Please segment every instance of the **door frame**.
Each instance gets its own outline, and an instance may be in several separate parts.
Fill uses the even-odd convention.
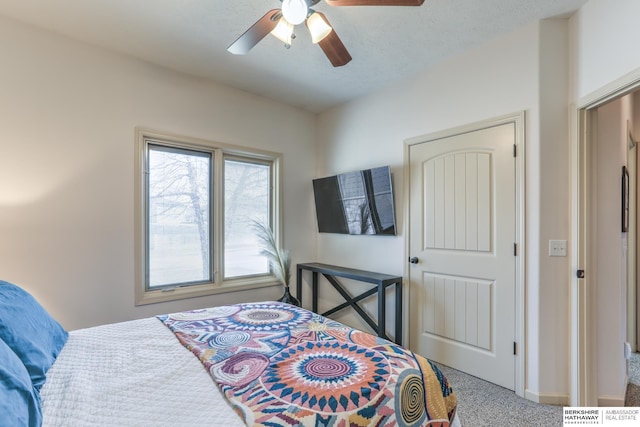
[[[410,147],[417,144],[426,143],[445,138],[510,123],[514,123],[515,163],[515,222],[516,226],[515,235],[517,250],[515,260],[515,335],[514,339],[517,344],[517,348],[515,356],[514,390],[517,396],[525,397],[525,381],[526,353],[527,349],[525,325],[526,242],[525,225],[525,159],[526,155],[525,138],[525,110],[514,113],[431,133],[409,138],[404,141],[403,178],[404,233],[405,249],[405,259],[408,259],[410,251],[409,203],[410,161]],[[407,321],[412,317],[408,309],[405,318],[405,333],[403,339],[411,348],[410,335],[411,322]],[[407,281],[403,298],[405,307],[410,307],[411,282]],[[405,262],[404,277],[409,278],[409,264]]]
[[[609,102],[640,89],[640,68],[626,75],[581,98],[570,106],[570,122],[571,134],[570,138],[571,184],[571,246],[576,249],[571,252],[570,275],[571,279],[570,310],[570,360],[570,406],[598,406],[597,385],[596,331],[597,327],[596,319],[588,314],[596,307],[595,292],[597,288],[595,269],[595,248],[597,244],[595,237],[595,216],[589,208],[596,206],[595,184],[589,172],[596,140],[594,133],[595,120],[593,118],[597,108]],[[580,269],[585,270],[585,278],[579,280],[576,273]]]

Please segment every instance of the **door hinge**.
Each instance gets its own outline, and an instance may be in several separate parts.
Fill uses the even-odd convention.
[[[577,278],[582,279],[585,277],[585,271],[581,269],[580,269],[576,271],[576,274]]]
[[[516,255],[517,257],[517,243],[514,243],[514,248],[513,246],[514,251],[513,253],[515,257]]]
[[[517,355],[517,344],[515,341],[513,344],[513,355]]]
[[[515,143],[513,146],[513,157],[517,157],[517,147]]]

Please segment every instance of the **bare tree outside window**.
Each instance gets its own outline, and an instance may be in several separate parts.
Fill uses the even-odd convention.
[[[212,154],[197,151],[150,145],[148,153],[148,277],[148,288],[211,281],[210,219]]]
[[[252,226],[252,221],[257,220],[268,223],[270,208],[270,164],[232,159],[226,159],[224,163],[225,171],[225,216],[224,220],[225,228],[225,278],[265,274],[269,273],[269,264],[267,259],[260,253],[261,249]]]

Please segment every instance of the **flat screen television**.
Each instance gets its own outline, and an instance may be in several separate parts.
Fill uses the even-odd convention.
[[[313,180],[313,185],[318,227],[319,232],[330,233],[376,235],[396,235],[393,188],[389,165],[375,168],[351,172]]]

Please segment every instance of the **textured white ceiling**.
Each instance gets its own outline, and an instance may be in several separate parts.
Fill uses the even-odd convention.
[[[314,7],[325,14],[354,59],[345,67],[333,68],[320,48],[312,44],[304,24],[296,27],[296,38],[290,49],[285,49],[281,42],[269,35],[245,56],[235,56],[225,50],[230,44],[270,9],[280,7],[280,0],[1,0],[0,14],[80,40],[134,56],[150,62],[205,78],[315,112],[319,112],[415,74],[444,59],[485,41],[539,19],[560,16],[568,16],[588,0],[428,0],[420,7],[332,7],[323,1]]]

